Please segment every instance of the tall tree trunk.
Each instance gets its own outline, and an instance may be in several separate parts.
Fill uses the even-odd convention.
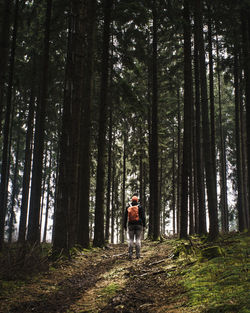
[[[209,233],[210,239],[217,238],[219,230],[218,229],[217,199],[216,186],[216,179],[214,173],[214,167],[212,155],[211,150],[210,131],[210,127],[208,117],[208,106],[207,87],[206,70],[205,55],[203,35],[203,25],[202,8],[202,4],[201,0],[195,0],[195,9],[196,13],[195,16],[197,28],[197,41],[199,53],[200,76],[201,88],[202,119],[203,148],[204,157],[205,161],[206,183],[207,188],[208,206],[209,218],[210,222]]]
[[[108,168],[107,187],[107,195],[106,212],[106,216],[105,235],[105,241],[107,242],[109,241],[110,233],[110,215],[111,193],[112,167],[112,158],[113,130],[113,129],[112,108],[110,106],[109,119],[109,134],[108,153]]]
[[[197,234],[198,234],[199,219],[199,214],[198,197],[198,193],[197,174],[197,153],[196,148],[197,150],[196,133],[196,125],[194,112],[194,108],[193,106],[192,113],[192,117],[193,115],[192,122],[193,120],[192,131],[192,138],[193,142],[192,147],[192,157],[193,177],[193,191],[194,201],[193,199],[194,205],[194,233]]]
[[[243,85],[242,68],[240,68],[239,75],[239,98],[240,104],[239,102],[240,108],[240,118],[241,134],[241,138],[240,136],[242,151],[241,150],[242,166],[242,171],[243,191],[243,201],[244,211],[247,217],[248,223],[250,226],[249,221],[248,200],[248,176],[247,169],[246,142],[246,132],[245,113],[243,103],[243,89],[244,89]],[[240,64],[242,63],[240,59]]]
[[[16,43],[18,28],[19,1],[19,0],[16,1],[15,10],[14,23],[12,41],[10,61],[9,77],[8,81],[7,102],[5,114],[5,119],[3,133],[3,140],[2,163],[1,172],[0,195],[0,251],[1,251],[4,238],[4,228],[7,205],[6,197],[7,197],[8,173],[8,162],[9,140],[9,135],[10,121],[12,106],[13,79],[14,75],[15,59],[16,47]]]
[[[190,168],[189,185],[189,233],[190,235],[194,234],[194,225],[195,227],[194,220],[194,197],[193,182],[193,178],[192,171]],[[191,159],[191,163],[192,165],[192,161]],[[192,159],[192,156],[191,157]]]
[[[151,107],[149,107],[148,112],[148,130],[149,134],[148,143],[149,165],[149,208],[148,212],[149,214],[148,233],[149,238],[153,239],[153,234],[154,216],[154,212],[153,197],[152,182],[154,173],[152,163],[153,165],[152,158],[152,120]]]
[[[3,14],[2,21],[0,37],[0,70],[1,68],[0,75],[0,135],[2,131],[3,110],[4,104],[3,106],[4,97],[5,83],[7,79],[6,78],[8,59],[9,47],[9,42],[10,24],[10,20],[12,1],[8,0],[4,0]]]
[[[14,117],[16,114],[15,105],[12,105],[11,119],[10,124],[10,128],[9,132],[10,136],[9,135],[9,140],[8,147],[9,145],[8,154],[7,161],[8,159],[7,166],[7,177],[6,182],[7,194],[5,198],[4,208],[5,207],[6,207],[6,211],[8,214],[8,210],[7,210],[9,202],[9,192],[8,194],[9,186],[10,175],[11,163],[12,147],[13,137],[14,121]],[[9,214],[9,215],[11,219],[11,214]],[[15,94],[15,89],[13,93]],[[13,214],[14,216],[14,211]]]
[[[216,152],[215,133],[215,115],[214,94],[214,78],[213,59],[213,55],[212,34],[212,27],[211,14],[212,16],[210,4],[208,2],[208,40],[209,60],[209,85],[210,105],[210,115],[211,135],[211,151],[213,163],[215,180],[216,178]]]
[[[240,110],[239,87],[239,66],[237,49],[235,47],[234,62],[234,78],[235,100],[235,136],[236,148],[237,180],[237,188],[238,196],[237,200],[238,216],[238,224],[239,230],[240,232],[244,231],[245,227],[244,210],[243,201],[244,197],[243,193],[242,164],[242,148],[241,143]]]
[[[43,166],[42,182],[41,197],[40,208],[41,206],[40,212],[39,227],[40,233],[40,237],[42,237],[42,225],[43,215],[44,205],[45,197],[45,193],[47,170],[47,159],[48,155],[47,144],[44,145],[46,145],[45,152],[45,158]]]
[[[177,96],[178,114],[178,139],[177,137],[178,143],[178,153],[177,160],[178,164],[177,169],[177,212],[176,217],[177,233],[179,236],[180,232],[180,220],[181,200],[181,121],[180,102],[180,92],[178,88],[177,92]]]
[[[96,0],[87,0],[87,42],[86,79],[84,92],[83,97],[84,104],[83,107],[83,112],[81,128],[81,141],[80,180],[80,188],[79,192],[80,196],[79,217],[78,238],[78,243],[86,248],[89,247],[89,209],[90,205],[89,201],[90,185],[90,160],[91,152],[90,154],[91,132],[91,110],[93,98],[93,80],[94,70],[93,66],[94,46],[95,29],[96,9]]]
[[[176,231],[176,195],[176,183],[175,174],[176,170],[175,157],[175,144],[174,135],[173,133],[172,148],[173,152],[172,157],[172,203],[173,221],[172,219],[173,227],[173,235],[175,235]]]
[[[188,214],[187,210],[188,206],[188,180],[190,176],[191,172],[191,126],[191,122],[192,118],[191,114],[193,98],[192,89],[192,75],[191,52],[191,28],[190,21],[189,4],[187,0],[184,0],[184,9],[183,13],[184,17],[184,22],[183,26],[184,30],[184,128],[183,151],[182,176],[181,189],[181,209],[180,232],[180,238],[186,238],[187,236]]]
[[[14,228],[15,212],[14,210],[16,198],[17,198],[17,186],[18,168],[19,163],[20,145],[20,132],[19,130],[17,139],[16,156],[14,172],[14,177],[12,183],[12,191],[10,207],[10,214],[11,212],[9,227],[9,236],[8,240],[10,244],[12,241],[12,237]]]
[[[247,143],[247,149],[246,147],[247,152],[248,174],[248,203],[250,203],[250,165],[249,167],[250,161],[250,60],[249,56],[250,52],[250,33],[249,35],[250,29],[250,24],[249,15],[250,5],[246,3],[245,7],[242,12],[242,27],[243,49],[243,62],[245,82],[245,97],[246,117],[246,121]],[[248,211],[250,216],[250,208],[248,205]]]
[[[163,172],[163,168],[162,163],[163,161],[161,157],[159,167],[159,175],[158,192],[159,192],[158,196],[158,200],[159,212],[160,210],[159,215],[160,215],[159,219],[160,218],[163,216],[162,213],[164,210],[162,208],[162,188]],[[159,233],[162,234],[162,230],[161,226],[164,221],[163,220],[162,218],[162,224],[160,220],[159,224],[160,222],[160,228]],[[162,156],[162,153],[161,154]]]
[[[191,142],[190,149],[190,162],[189,181],[189,234],[194,234],[195,230],[194,231],[195,225],[194,204],[195,199],[194,188],[194,171],[193,167],[194,159],[194,153],[193,155],[194,149],[194,138],[193,134],[194,114],[194,109],[193,104],[194,106],[193,99],[193,86],[192,89],[192,101],[190,111],[191,118],[190,125],[191,123],[190,130],[191,135],[190,142]],[[191,60],[191,65],[192,63],[192,56],[190,56]],[[193,85],[193,80],[191,81],[192,85]]]
[[[144,148],[143,133],[142,128],[140,125],[139,129],[140,133],[139,135],[140,141],[139,158],[139,179],[140,183],[139,188],[140,201],[144,207],[145,209],[145,202],[144,191],[145,183],[144,185],[145,179],[144,166],[144,162],[145,152]]]
[[[106,147],[105,149],[106,143],[105,136],[106,138],[107,110],[108,74],[109,64],[109,52],[110,36],[111,14],[113,0],[104,0],[104,19],[103,36],[102,59],[102,68],[100,94],[99,120],[98,143],[97,175],[96,182],[96,195],[95,218],[95,227],[93,245],[97,247],[101,247],[105,244],[104,233],[104,189],[105,173]]]
[[[221,190],[220,195],[220,199],[221,221],[222,229],[223,233],[228,232],[228,212],[227,191],[227,187],[226,166],[226,157],[225,138],[223,126],[222,115],[221,94],[221,81],[220,72],[219,55],[219,51],[218,38],[217,41],[217,64],[218,86],[218,91],[219,113],[219,119],[220,141],[220,188]]]
[[[196,110],[195,112],[196,128],[195,132],[196,136],[196,163],[197,181],[198,203],[198,221],[197,232],[201,235],[207,233],[206,220],[205,195],[204,172],[203,157],[202,153],[201,136],[201,115],[200,92],[199,55],[198,46],[197,39],[198,41],[197,34],[197,19],[195,19],[194,32],[194,63],[195,85],[195,106]]]
[[[51,191],[50,190],[51,175],[52,161],[52,150],[50,150],[49,153],[49,165],[48,169],[47,184],[47,191],[46,208],[45,219],[44,223],[43,240],[44,244],[46,241],[47,234],[48,216],[49,211],[50,195]]]
[[[121,219],[122,223],[121,224],[121,234],[122,234],[121,238],[121,242],[124,243],[124,227],[123,229],[124,222],[124,218],[126,207],[125,199],[126,189],[126,157],[127,139],[127,134],[124,134],[124,138],[123,153],[123,173],[122,190],[122,204]]]
[[[50,28],[52,5],[52,0],[47,0],[46,16],[45,27],[44,39],[43,62],[41,84],[41,95],[38,102],[38,108],[36,117],[36,121],[34,143],[34,148],[33,163],[32,172],[31,195],[30,199],[29,220],[27,238],[29,242],[34,243],[39,243],[40,241],[39,221],[40,215],[40,202],[41,192],[42,172],[43,158],[45,129],[45,123],[47,100],[48,79],[49,57],[50,33]]]
[[[158,73],[157,63],[158,53],[158,38],[157,31],[158,27],[157,25],[158,21],[157,10],[157,1],[155,0],[153,2],[153,7],[152,11],[153,15],[153,48],[152,71],[152,131],[151,150],[152,158],[151,158],[153,174],[151,183],[152,185],[152,202],[154,210],[153,240],[158,240],[160,235],[160,213],[158,193],[158,149],[158,81],[157,77]]]
[[[112,157],[113,135],[113,101],[112,97],[113,95],[112,91],[113,83],[113,34],[111,42],[112,40],[111,56],[112,62],[110,62],[110,80],[109,107],[109,119],[108,140],[108,162],[107,167],[108,165],[107,176],[107,184],[106,205],[106,214],[105,235],[105,241],[109,243],[110,233],[110,219],[111,193],[111,189],[112,161]]]
[[[116,228],[116,243],[119,243],[119,236],[120,234],[119,229],[120,223],[119,225],[120,215],[119,204],[118,185],[119,187],[119,175],[116,176],[115,187],[116,185],[115,192],[115,212]]]
[[[33,130],[34,115],[35,105],[35,92],[36,70],[36,57],[34,53],[33,56],[32,83],[30,91],[29,109],[27,125],[26,141],[25,150],[25,156],[23,176],[22,187],[22,192],[21,211],[19,225],[19,231],[18,242],[25,242],[26,230],[27,220],[28,202],[29,192],[30,178],[31,162],[32,152]]]
[[[153,236],[154,214],[154,210],[153,201],[152,194],[153,196],[152,186],[153,174],[154,176],[152,165],[153,164],[152,159],[152,98],[151,94],[152,92],[151,88],[152,80],[152,64],[151,41],[150,34],[148,34],[147,43],[148,43],[147,48],[147,57],[148,55],[147,64],[147,98],[148,108],[147,112],[148,140],[148,145],[149,167],[149,191],[148,212],[147,212],[149,216],[148,227],[148,236],[151,240]]]
[[[59,167],[58,188],[56,205],[54,223],[53,246],[53,253],[58,254],[63,250],[67,253],[70,248],[77,242],[78,228],[78,213],[79,171],[78,163],[79,161],[80,143],[79,142],[80,138],[81,108],[83,80],[83,73],[82,75],[84,60],[84,50],[85,46],[83,42],[85,37],[86,25],[86,2],[81,3],[77,0],[71,0],[69,19],[69,27],[67,54],[67,60],[65,74],[64,99],[63,107],[62,130],[60,142],[60,154]]]
[[[112,168],[113,166],[112,173],[112,191],[111,208],[111,243],[114,243],[115,223],[115,187],[116,189],[115,182],[116,170],[115,165],[115,161],[113,157]]]

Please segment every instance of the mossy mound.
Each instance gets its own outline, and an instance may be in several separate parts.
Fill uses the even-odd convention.
[[[214,307],[205,309],[202,313],[224,313],[235,312],[239,312],[241,308],[240,309],[240,305],[234,304],[222,304],[224,305],[219,305]]]
[[[218,246],[210,246],[212,247],[208,247],[201,249],[200,254],[201,252],[201,260],[208,259],[206,260],[210,260],[214,258],[223,256],[223,252],[221,248]]]
[[[199,253],[202,262],[197,262],[191,265],[186,264],[182,282],[188,294],[189,300],[189,305],[193,310],[197,309],[201,312],[206,313],[232,313],[236,312],[241,313],[250,313],[249,282],[250,282],[249,275],[250,261],[249,256],[250,248],[250,238],[248,234],[242,233],[234,233],[223,236],[212,245],[209,246],[205,243],[198,242],[194,243],[196,249]]]

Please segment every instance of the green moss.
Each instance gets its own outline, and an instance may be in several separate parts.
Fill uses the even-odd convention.
[[[110,297],[114,296],[119,289],[121,287],[118,284],[112,283],[104,287],[101,291],[101,296],[105,296]]]
[[[210,247],[205,247],[200,250],[203,257],[203,262],[199,262],[185,270],[183,280],[183,284],[188,292],[189,298],[189,306],[199,308],[205,312],[209,313],[218,312],[238,312],[243,313],[250,312],[247,308],[250,308],[249,285],[249,278],[248,276],[250,265],[248,254],[250,243],[249,235],[236,235],[222,238],[218,241],[218,245]]]
[[[222,305],[218,305],[214,307],[205,309],[203,312],[206,313],[224,313],[235,312],[239,312],[240,308],[240,306],[239,305],[231,304],[224,304]]]
[[[218,246],[213,246],[211,247],[207,247],[201,250],[201,259],[204,260],[202,259],[207,259],[209,260],[214,258],[219,257],[223,255],[222,249]]]

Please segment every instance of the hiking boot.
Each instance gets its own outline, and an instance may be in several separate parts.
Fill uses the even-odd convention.
[[[132,260],[132,256],[130,254],[128,257],[129,260]]]
[[[137,254],[136,259],[139,259],[140,257],[140,255],[138,255]]]

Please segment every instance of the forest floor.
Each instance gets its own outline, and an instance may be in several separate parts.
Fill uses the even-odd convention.
[[[207,243],[201,243],[200,239],[195,238],[188,241],[181,241],[174,239],[167,239],[160,242],[142,241],[141,259],[127,260],[127,244],[110,245],[104,249],[92,249],[79,252],[70,260],[61,260],[50,264],[45,271],[25,279],[16,277],[12,281],[6,278],[0,282],[0,312],[34,312],[38,313],[43,312],[87,312],[91,313],[100,312],[110,313],[115,312],[131,313],[135,312],[156,313],[170,312],[175,313],[194,312],[206,312],[213,313],[222,312],[231,313],[238,312],[245,313],[250,312],[249,292],[250,288],[249,269],[250,241],[248,235],[236,236],[222,239],[216,246],[217,255],[204,258],[198,257],[197,250],[203,248],[207,251],[208,247]]]

